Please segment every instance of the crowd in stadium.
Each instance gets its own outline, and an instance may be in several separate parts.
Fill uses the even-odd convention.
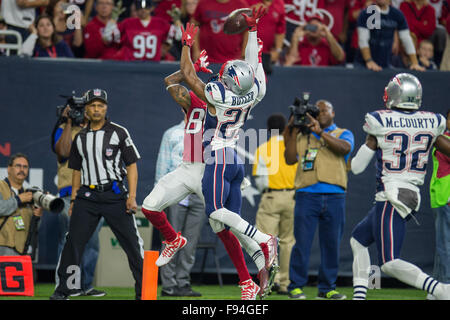
[[[448,0],[301,0],[147,0],[143,1],[127,0],[1,0],[0,25],[0,44],[17,42],[10,34],[2,34],[1,30],[14,30],[19,32],[23,43],[20,50],[0,49],[0,55],[15,55],[38,57],[68,57],[119,60],[168,61],[179,61],[181,49],[181,26],[190,20],[200,26],[199,39],[192,49],[193,59],[197,59],[201,49],[206,49],[211,63],[222,63],[228,60],[242,57],[247,39],[246,32],[229,36],[222,31],[226,16],[235,9],[262,5],[268,8],[268,13],[258,25],[258,35],[263,41],[264,65],[270,74],[272,65],[287,65],[327,66],[334,65],[364,67],[376,71],[386,67],[406,68],[418,70],[450,70],[450,54],[444,54],[446,46],[450,47],[450,6]],[[374,4],[381,8],[378,23],[376,12],[371,10]]]

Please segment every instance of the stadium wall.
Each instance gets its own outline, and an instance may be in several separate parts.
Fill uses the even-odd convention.
[[[108,114],[110,119],[128,128],[143,159],[138,163],[139,177],[137,200],[140,205],[153,186],[156,160],[161,138],[165,130],[181,121],[184,115],[165,90],[163,78],[178,69],[178,64],[135,63],[129,62],[105,62],[86,60],[4,58],[0,59],[0,176],[5,176],[8,155],[21,151],[30,157],[32,169],[28,183],[40,186],[53,193],[57,192],[55,181],[56,169],[55,156],[50,149],[50,134],[56,121],[56,106],[65,103],[59,94],[70,95],[73,89],[79,95],[89,88],[99,87],[107,90],[109,101]],[[338,126],[351,130],[355,136],[355,153],[365,139],[362,127],[365,113],[382,108],[384,87],[392,76],[401,71],[393,70],[374,72],[360,69],[328,68],[276,67],[272,75],[268,78],[267,93],[264,99],[252,112],[245,129],[265,129],[266,118],[272,113],[280,112],[288,116],[288,107],[293,101],[294,97],[304,91],[310,92],[314,103],[319,99],[327,99],[334,105],[336,116],[335,121]],[[346,221],[341,250],[340,276],[351,275],[352,254],[349,244],[350,231],[366,214],[373,204],[375,185],[375,172],[373,162],[364,173],[358,176],[349,173]],[[402,257],[416,264],[428,273],[432,271],[434,248],[434,218],[430,209],[428,190],[432,164],[429,160],[428,173],[422,191],[422,203],[417,225],[412,219],[408,222]],[[424,88],[423,109],[443,113],[447,110],[450,96],[450,74],[446,72],[430,72],[417,74]],[[55,214],[45,212],[40,227],[38,268],[54,269],[57,263],[56,250],[57,221]],[[242,216],[254,224],[259,197],[255,188],[248,188],[244,194]],[[219,258],[223,273],[235,273],[234,268],[223,247],[219,241]],[[321,258],[316,236],[310,262],[311,274],[317,274]],[[251,160],[256,144],[244,142],[246,151],[240,154],[246,158],[246,176],[251,177]],[[206,272],[216,272],[211,253],[206,264]],[[199,250],[193,272],[199,272],[203,253]],[[250,271],[256,273],[256,267],[246,255]],[[203,240],[213,237],[205,226]],[[377,264],[375,248],[371,248],[373,264]],[[220,66],[214,65],[213,70],[218,71]]]

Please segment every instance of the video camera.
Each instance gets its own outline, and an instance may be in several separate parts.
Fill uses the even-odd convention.
[[[55,213],[60,213],[64,208],[65,203],[62,199],[53,195],[48,193],[43,193],[45,192],[38,187],[34,186],[24,190],[27,192],[33,192],[33,202],[35,206],[40,207],[47,211]]]
[[[306,92],[303,92],[301,98],[297,97],[294,99],[293,105],[289,106],[290,111],[294,118],[293,126],[299,128],[302,133],[306,134],[310,133],[310,129],[307,127],[310,121],[306,114],[309,113],[313,118],[317,118],[319,114],[319,108],[314,105],[309,103],[310,93]]]
[[[74,90],[71,96],[60,95],[60,97],[66,98],[67,100],[65,105],[60,105],[56,107],[56,113],[58,118],[61,118],[64,110],[68,105],[70,108],[68,115],[74,125],[79,125],[83,122],[84,118],[84,110],[86,102],[84,97],[76,97]]]

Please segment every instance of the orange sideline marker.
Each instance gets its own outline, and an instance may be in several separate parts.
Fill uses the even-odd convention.
[[[142,300],[157,300],[158,271],[158,268],[155,263],[159,256],[159,251],[148,251],[148,250],[144,252],[143,276],[142,287]]]

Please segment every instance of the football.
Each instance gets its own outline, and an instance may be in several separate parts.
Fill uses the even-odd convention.
[[[237,34],[238,34],[244,31],[248,26],[245,19],[242,15],[243,12],[249,16],[253,15],[252,14],[252,10],[248,8],[240,8],[242,9],[237,9],[230,13],[227,17],[225,21],[223,29],[225,33],[230,35]]]

